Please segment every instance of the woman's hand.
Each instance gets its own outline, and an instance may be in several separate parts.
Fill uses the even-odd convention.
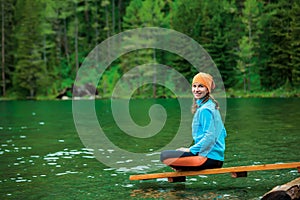
[[[186,152],[190,152],[190,150],[191,149],[182,147],[175,150]]]

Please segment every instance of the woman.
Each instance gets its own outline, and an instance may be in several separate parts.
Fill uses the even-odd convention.
[[[211,90],[215,88],[215,84],[211,75],[204,73],[199,73],[194,76],[192,84],[192,92],[194,97],[192,109],[192,113],[194,114],[192,125],[192,136],[195,144],[188,148],[182,147],[176,150],[169,150],[161,152],[161,161],[165,164],[175,169],[175,170],[184,171],[199,170],[213,168],[221,168],[223,164],[224,159],[225,143],[226,131],[220,115],[218,102],[211,96]]]

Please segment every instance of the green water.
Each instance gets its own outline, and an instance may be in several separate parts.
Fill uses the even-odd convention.
[[[288,182],[299,176],[296,169],[250,172],[247,178],[232,179],[228,174],[189,177],[185,183],[169,183],[165,180],[129,181],[129,176],[134,173],[123,169],[122,162],[119,163],[120,169],[104,165],[95,158],[93,150],[85,147],[82,143],[76,130],[73,119],[71,101],[1,101],[0,106],[0,199],[160,199],[257,199],[275,186]],[[228,131],[225,167],[241,165],[248,165],[300,161],[299,129],[300,113],[300,99],[227,99],[226,127]],[[159,149],[169,141],[177,130],[180,122],[180,114],[177,100],[136,100],[131,102],[131,110],[132,118],[140,125],[146,125],[150,121],[147,110],[152,103],[160,103],[165,107],[168,114],[168,119],[165,126],[160,133],[148,139],[135,138],[122,133],[115,123],[110,111],[110,102],[106,100],[97,100],[96,107],[99,122],[109,139],[119,147],[134,152],[138,152],[147,154]],[[157,161],[159,155],[155,155],[152,165],[161,165]],[[188,139],[190,126],[186,126],[187,137]],[[190,123],[191,117],[185,117],[186,122]],[[158,171],[171,171],[167,168],[163,168]],[[143,171],[143,167],[138,170]]]

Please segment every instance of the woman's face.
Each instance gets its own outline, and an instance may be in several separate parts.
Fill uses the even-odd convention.
[[[208,92],[208,89],[203,85],[199,83],[195,83],[193,84],[192,85],[192,92],[194,96],[195,99],[200,99],[206,96]]]

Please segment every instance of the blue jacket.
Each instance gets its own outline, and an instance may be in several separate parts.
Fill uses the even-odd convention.
[[[190,147],[190,151],[194,154],[203,156],[215,160],[224,161],[225,142],[226,132],[224,125],[221,118],[220,112],[215,108],[215,104],[210,98],[206,103],[202,104],[202,99],[195,101],[199,106],[194,115],[192,125],[192,136],[194,141],[194,145]]]

